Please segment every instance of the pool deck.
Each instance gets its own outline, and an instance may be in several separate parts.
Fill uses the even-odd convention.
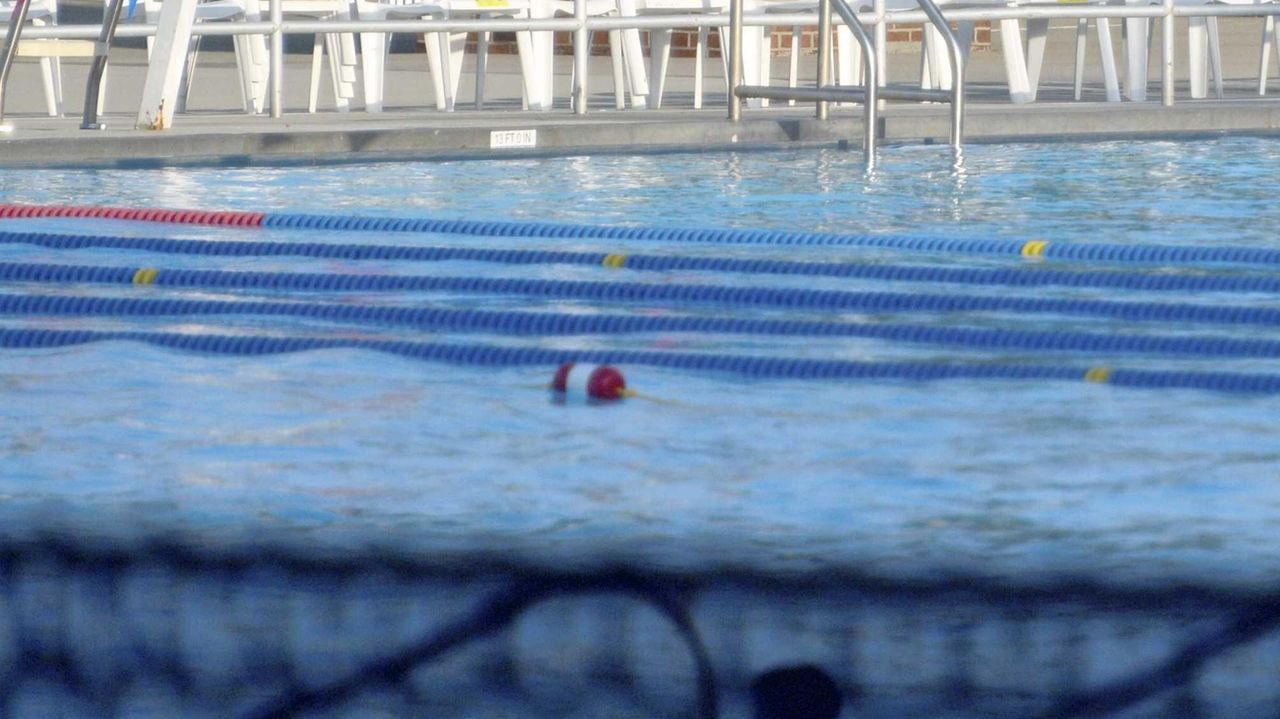
[[[251,116],[240,112],[232,54],[221,50],[202,52],[187,114],[179,115],[170,131],[134,130],[133,123],[146,66],[141,48],[114,48],[104,130],[79,130],[87,60],[64,60],[67,118],[45,117],[38,73],[34,61],[21,61],[11,74],[6,120],[15,126],[14,132],[0,135],[0,167],[117,167],[203,165],[304,164],[343,161],[431,159],[774,147],[797,145],[859,147],[863,114],[860,107],[834,107],[830,121],[815,120],[812,105],[743,110],[742,122],[728,122],[719,59],[708,60],[705,108],[692,108],[692,60],[673,59],[664,110],[615,110],[607,57],[592,57],[589,113],[579,117],[568,108],[570,57],[556,57],[556,108],[545,113],[519,110],[519,71],[513,56],[494,56],[488,74],[487,109],[473,110],[465,93],[455,113],[439,112],[432,106],[423,55],[412,52],[394,52],[388,61],[387,113],[373,114],[336,111],[324,81],[319,112],[305,113],[309,55],[291,52],[286,60],[285,117]],[[1073,26],[1053,26],[1038,101],[1018,106],[1008,102],[999,52],[975,52],[970,62],[965,142],[1024,140],[1208,136],[1227,133],[1280,134],[1280,81],[1266,98],[1256,96],[1260,19],[1223,19],[1222,24],[1226,99],[1190,100],[1185,79],[1185,50],[1179,47],[1181,72],[1176,105],[1162,107],[1154,52],[1147,102],[1104,102],[1095,50],[1091,46],[1083,101],[1071,100]],[[950,106],[890,102],[882,116],[884,144],[946,143]],[[908,82],[917,66],[919,56],[907,45],[890,53],[891,82]],[[492,147],[494,130],[535,130],[535,146]],[[786,57],[775,58],[774,84],[786,76]],[[802,77],[812,77],[814,57],[801,57]]]

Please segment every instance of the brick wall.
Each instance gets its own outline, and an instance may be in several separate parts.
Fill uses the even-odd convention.
[[[673,33],[672,52],[673,57],[694,57],[697,30],[677,30]],[[889,43],[921,43],[922,30],[919,25],[891,25],[888,30]],[[785,55],[790,53],[791,28],[780,28],[773,31],[771,47],[774,55]],[[495,33],[490,48],[493,53],[513,54],[517,51],[514,33]],[[973,46],[974,51],[989,49],[991,41],[991,29],[989,23],[980,23],[977,28]],[[808,55],[816,52],[817,32],[815,26],[802,29],[801,46]],[[569,55],[573,53],[572,33],[555,33],[555,50],[557,54]],[[593,55],[609,55],[608,33],[602,31],[594,34],[591,43]],[[709,37],[709,57],[719,57],[719,35],[713,31]],[[642,43],[648,48],[647,33],[642,32]],[[474,52],[474,35],[467,47]]]

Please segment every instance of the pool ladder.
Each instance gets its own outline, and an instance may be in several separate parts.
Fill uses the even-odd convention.
[[[94,45],[93,57],[86,86],[84,115],[81,129],[101,129],[105,126],[98,121],[99,94],[102,76],[106,68],[108,51],[112,43],[122,12],[124,0],[111,0],[105,9],[104,20],[98,41]],[[13,132],[13,125],[4,122],[4,103],[8,78],[14,61],[17,56],[23,28],[27,19],[30,0],[20,0],[15,5],[8,24],[3,50],[0,54],[0,134]]]
[[[737,122],[741,117],[741,101],[745,98],[815,101],[817,119],[828,119],[828,102],[862,102],[864,106],[864,152],[868,166],[874,165],[875,148],[878,131],[878,103],[885,99],[932,102],[949,102],[951,106],[950,145],[959,150],[962,141],[964,105],[964,58],[958,41],[949,24],[933,0],[916,0],[933,26],[941,35],[947,48],[953,81],[950,91],[903,87],[878,87],[879,72],[877,56],[871,39],[846,0],[819,0],[818,53],[818,71],[816,87],[800,88],[743,85],[742,61],[743,0],[732,0],[730,21],[731,43],[730,73],[733,91],[729,104],[729,120]],[[865,62],[862,86],[839,86],[831,84],[831,10],[833,5],[860,45]]]

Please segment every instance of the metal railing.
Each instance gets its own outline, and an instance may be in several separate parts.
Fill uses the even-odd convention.
[[[819,0],[818,67],[816,88],[787,88],[743,84],[741,55],[742,40],[740,7],[744,0],[732,0],[735,11],[731,16],[732,40],[731,87],[729,119],[736,122],[741,116],[741,103],[744,98],[815,101],[817,118],[828,119],[828,102],[854,101],[864,103],[864,153],[868,167],[874,165],[875,147],[878,131],[878,105],[880,99],[916,101],[951,102],[950,144],[958,150],[962,144],[964,103],[964,57],[954,32],[933,0],[917,0],[928,20],[940,34],[946,46],[953,80],[951,90],[937,90],[916,88],[878,87],[880,76],[878,57],[873,43],[855,12],[845,0]],[[862,86],[839,86],[830,84],[831,32],[831,10],[832,6],[852,32],[865,57]]]

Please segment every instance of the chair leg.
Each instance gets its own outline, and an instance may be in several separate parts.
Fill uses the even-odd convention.
[[[442,60],[441,33],[426,33],[422,35],[432,83],[433,94],[437,109],[442,110],[448,110],[445,78],[446,74]]]
[[[192,39],[186,57],[178,91],[175,109],[175,113],[185,113],[192,80],[195,70],[199,49],[202,38],[198,36]],[[241,85],[242,102],[247,106],[248,98],[245,88]],[[240,67],[240,58],[237,52],[237,66]]]
[[[862,84],[862,62],[861,47],[856,41],[852,32],[846,26],[842,25],[836,28],[835,43],[829,47],[829,57],[830,67],[834,68],[834,84],[856,86]],[[853,104],[845,102],[838,104],[843,105]]]
[[[926,90],[935,89],[935,83],[934,76],[932,72],[932,64],[929,58],[929,53],[926,46],[927,40],[924,36],[924,31],[922,28],[922,43],[919,66],[920,88]]]
[[[465,32],[442,33],[442,48],[443,54],[442,63],[444,63],[447,92],[446,99],[449,111],[453,111],[456,107],[456,101],[460,87],[461,71],[465,50],[465,44],[467,36]],[[525,33],[517,33],[518,43],[520,37]],[[519,50],[524,51],[523,44]]]
[[[477,110],[483,109],[487,68],[491,37],[491,33],[486,31],[478,32],[475,77],[475,106]]]
[[[313,113],[317,112],[320,79],[322,72],[322,64],[325,40],[322,34],[315,34],[313,38],[313,45],[310,78],[308,112]]]
[[[1038,86],[1043,64],[1049,21],[1045,19],[1028,19],[1026,23],[1027,33],[1027,72],[1029,97],[1031,101],[1035,100],[1038,94]]]
[[[1279,58],[1280,56],[1280,47],[1276,47],[1276,27],[1275,16],[1266,16],[1262,36],[1259,69],[1258,95],[1265,96],[1267,91],[1270,58],[1274,47]]]
[[[1004,60],[1011,103],[1028,103],[1033,99],[1021,39],[1021,32],[1018,20],[1014,19],[1000,20],[1001,50]]]
[[[771,84],[772,50],[772,45],[773,27],[764,27],[762,30],[762,36],[760,44],[759,66],[760,84],[767,87]],[[767,99],[760,99],[760,107],[768,107],[771,102]]]
[[[650,76],[650,101],[654,109],[661,109],[669,64],[672,31],[668,29],[655,29],[650,30],[651,69]]]
[[[40,61],[43,89],[45,94],[47,114],[51,117],[61,117],[63,110],[59,58],[42,57]],[[33,26],[41,26],[47,24],[41,20],[33,20]]]
[[[852,32],[846,27],[842,25],[837,27],[832,59],[834,60],[832,65],[835,69],[835,85],[857,85],[861,83],[861,48],[855,40]]]
[[[1214,82],[1215,94],[1216,99],[1224,99],[1224,86],[1218,20],[1218,17],[1206,17],[1208,49],[1209,70],[1212,74]]]
[[[694,90],[694,109],[701,109],[703,101],[704,81],[704,63],[709,36],[709,27],[699,27],[695,49]]]
[[[622,34],[621,30],[614,29],[608,31],[615,104],[615,108],[619,110],[625,109],[626,103],[626,74]]]
[[[1207,76],[1208,70],[1206,61],[1208,52],[1207,25],[1204,17],[1190,17],[1188,31],[1188,67],[1191,97],[1196,100],[1207,96]]]
[[[270,59],[265,35],[256,34],[236,36],[239,41],[238,56],[243,58],[243,64],[239,65],[243,86],[247,95],[246,112],[257,114],[266,111],[270,79]],[[261,13],[251,5],[244,14],[245,21],[257,21],[261,19]]]
[[[645,109],[649,103],[650,88],[644,65],[644,55],[638,29],[624,29],[619,31],[623,49],[624,64],[627,74],[627,83],[630,89],[632,108],[637,109]],[[619,13],[625,16],[635,15],[634,1],[628,0],[619,0]]]
[[[1088,21],[1082,18],[1077,21],[1076,28],[1075,61],[1073,71],[1073,99],[1077,101],[1082,100],[1083,77],[1086,58]]]
[[[354,96],[354,69],[351,65],[351,58],[355,56],[354,40],[350,34],[341,34],[331,33],[325,35],[325,45],[328,55],[337,112],[346,112],[350,111],[350,101]]]
[[[45,94],[47,115],[51,117],[60,117],[62,113],[61,103],[57,96],[56,84],[54,78],[54,73],[51,58],[40,58],[43,88]]]
[[[96,111],[98,117],[102,117],[105,113],[105,98],[107,94],[108,86],[107,79],[110,68],[109,62],[103,69],[99,84],[99,88]]]
[[[797,26],[792,29],[790,40],[790,48],[788,78],[788,88],[797,88],[798,79],[799,57],[802,27]],[[787,101],[789,106],[794,106],[796,102],[794,98]]]
[[[1117,102],[1121,100],[1118,75],[1115,60],[1109,18],[1097,18],[1096,23],[1106,96],[1107,102]]]
[[[247,44],[251,36],[233,36],[233,45],[243,109],[246,114],[253,114],[257,111],[255,105],[255,90],[253,83],[252,57]],[[194,80],[195,65],[193,62],[188,68],[186,75],[186,82],[189,88]]]

